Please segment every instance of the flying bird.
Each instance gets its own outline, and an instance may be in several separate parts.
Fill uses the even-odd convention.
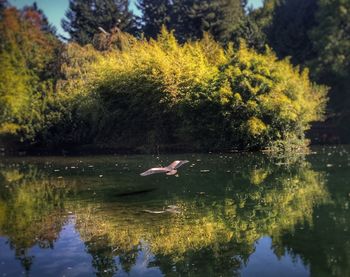
[[[147,176],[152,174],[161,173],[165,173],[168,175],[174,175],[177,173],[177,169],[184,164],[188,163],[190,161],[184,160],[176,160],[169,165],[165,167],[160,167],[152,168],[140,174],[142,176]]]

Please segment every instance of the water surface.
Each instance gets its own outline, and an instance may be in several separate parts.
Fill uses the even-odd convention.
[[[313,153],[305,157],[300,156],[287,159],[273,159],[261,154],[243,153],[222,154],[194,154],[147,156],[46,157],[0,158],[0,274],[4,276],[165,276],[350,276],[350,216],[349,212],[350,188],[350,147],[344,146],[312,149]],[[138,174],[155,165],[166,165],[176,159],[189,159],[189,163],[180,168],[178,175],[168,176],[161,174],[143,177]]]

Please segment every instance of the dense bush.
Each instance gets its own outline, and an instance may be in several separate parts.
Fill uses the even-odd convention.
[[[325,102],[326,88],[310,82],[307,70],[300,72],[299,68],[294,68],[288,60],[278,61],[275,55],[268,50],[264,55],[256,53],[244,47],[235,52],[229,64],[224,72],[226,79],[230,85],[227,90],[231,92],[230,96],[222,99],[226,104],[228,109],[226,112],[229,116],[232,130],[236,130],[245,146],[259,148],[278,144],[291,143],[298,145],[304,138],[304,133],[310,126],[310,122],[322,119]]]
[[[207,35],[201,41],[179,44],[171,33],[163,30],[157,40],[136,40],[130,36],[123,36],[123,49],[111,49],[102,53],[89,46],[82,47],[75,44],[67,44],[62,69],[63,79],[58,83],[57,103],[62,109],[58,116],[57,124],[46,130],[47,140],[57,143],[67,142],[79,144],[93,144],[98,146],[134,149],[138,147],[160,146],[165,145],[176,147],[185,146],[194,149],[229,149],[235,147],[247,149],[261,149],[273,145],[284,145],[290,142],[297,144],[304,141],[304,133],[309,127],[310,122],[322,119],[325,101],[326,89],[309,82],[308,71],[302,71],[292,66],[288,60],[278,61],[275,55],[268,49],[265,54],[259,54],[247,48],[242,41],[240,48],[229,47],[224,49]]]
[[[61,46],[60,41],[56,38],[45,17],[35,6],[19,11],[14,8],[8,8],[3,11],[0,18],[0,120],[0,139],[6,143],[31,142],[37,142],[36,136],[41,132],[43,127],[47,122],[44,111],[46,104],[50,99],[54,92],[55,81],[58,70],[56,67],[59,50]]]

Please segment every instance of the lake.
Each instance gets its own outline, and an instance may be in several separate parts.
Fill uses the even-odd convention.
[[[345,146],[313,148],[309,155],[281,158],[274,158],[258,153],[152,155],[136,156],[32,157],[0,158],[0,276],[186,276],[350,276],[350,146]],[[138,174],[153,166],[166,165],[177,159],[186,159],[191,161],[180,168],[177,175],[171,176],[160,174],[142,177]]]

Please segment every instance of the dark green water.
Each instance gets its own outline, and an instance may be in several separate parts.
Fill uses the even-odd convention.
[[[0,158],[0,276],[129,276],[350,276],[350,147],[341,146],[334,148],[315,148],[309,156],[285,160],[272,159],[261,154],[199,155],[186,154],[169,156],[110,156],[90,157]],[[166,165],[176,159],[189,159],[190,163],[183,165],[176,176],[156,175],[142,177],[138,174],[155,165]],[[162,212],[151,213],[144,210]]]

